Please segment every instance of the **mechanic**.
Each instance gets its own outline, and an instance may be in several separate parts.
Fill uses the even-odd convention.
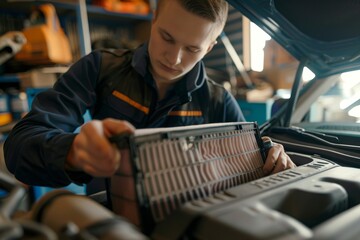
[[[96,50],[73,64],[67,72],[60,76],[54,87],[38,94],[33,102],[31,110],[12,130],[4,145],[4,150],[7,167],[20,181],[27,184],[54,187],[63,187],[73,182],[79,184],[88,183],[93,177],[108,177],[113,175],[121,162],[121,156],[119,150],[107,140],[110,136],[123,133],[133,133],[135,128],[171,127],[218,122],[233,122],[246,121],[234,97],[222,87],[207,77],[202,59],[213,47],[225,24],[227,18],[228,6],[226,0],[159,0],[152,22],[150,40],[134,50]],[[278,172],[295,166],[280,144],[275,144],[269,152],[264,168],[267,174]],[[88,109],[92,120],[84,123],[83,116]],[[81,126],[80,131],[75,131]]]

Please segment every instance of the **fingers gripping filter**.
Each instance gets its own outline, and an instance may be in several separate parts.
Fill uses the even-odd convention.
[[[121,165],[116,174],[111,179],[110,189],[113,212],[125,217],[135,224],[139,226],[146,232],[151,230],[151,226],[161,221],[185,203],[193,200],[205,198],[221,191],[264,176],[262,169],[265,157],[265,151],[256,123],[221,123],[182,127],[140,130],[136,130],[135,134],[130,136],[115,136],[110,139],[122,150],[122,160]]]
[[[268,150],[273,147],[274,144],[273,143],[271,139],[270,138],[266,138],[268,139],[263,140],[263,145],[266,150]]]

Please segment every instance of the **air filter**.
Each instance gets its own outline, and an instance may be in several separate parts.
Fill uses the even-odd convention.
[[[135,135],[125,136],[116,136],[111,138],[112,142],[116,143],[122,154],[121,165],[116,174],[111,178],[110,187],[112,206],[114,212],[129,219],[133,223],[139,226],[145,232],[151,231],[155,224],[163,220],[174,211],[181,207],[184,203],[198,199],[206,198],[216,193],[264,176],[262,168],[265,160],[265,148],[259,134],[257,123],[245,122],[243,123],[232,123],[210,124],[183,127],[148,129],[136,130]]]

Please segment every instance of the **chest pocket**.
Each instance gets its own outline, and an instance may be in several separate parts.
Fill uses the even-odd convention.
[[[183,109],[179,109],[181,110],[175,110],[171,111],[168,115],[167,126],[177,126],[196,125],[205,123],[204,120],[204,114],[202,110],[200,109],[193,110]]]
[[[117,90],[113,90],[111,94],[109,94],[106,100],[106,104],[110,108],[111,108],[113,113],[113,117],[125,120],[139,124],[148,116],[149,112],[149,107],[145,106],[141,103],[135,100],[130,96]]]
[[[127,51],[114,52],[105,52],[103,55],[103,61],[101,74],[99,78],[98,88],[98,95],[101,100],[101,106],[98,106],[97,111],[103,117],[110,117],[123,120],[127,120],[137,127],[141,126],[148,116],[150,103],[151,103],[152,95],[150,88],[144,82],[141,76],[132,68],[131,63],[133,52]]]

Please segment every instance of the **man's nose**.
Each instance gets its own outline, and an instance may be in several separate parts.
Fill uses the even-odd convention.
[[[166,58],[168,62],[171,66],[174,66],[181,63],[182,55],[182,49],[180,48],[173,48],[168,51]]]

